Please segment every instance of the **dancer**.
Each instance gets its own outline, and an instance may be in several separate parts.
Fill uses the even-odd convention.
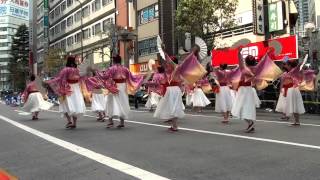
[[[31,75],[30,78],[30,82],[25,89],[22,95],[24,102],[24,104],[23,109],[28,112],[31,112],[32,114],[32,120],[38,120],[38,116],[40,111],[42,110],[46,110],[50,109],[53,105],[53,104],[48,102],[44,100],[42,95],[39,91],[39,89],[36,84],[35,79],[36,79],[35,75]]]
[[[89,78],[90,80],[89,82],[87,79],[86,83],[88,90],[92,92],[92,96],[91,107],[92,111],[96,112],[98,115],[97,121],[104,122],[104,119],[106,116],[105,112],[107,108],[106,107],[107,100],[106,95],[106,90],[103,81],[100,80],[96,78]],[[96,74],[93,70],[92,73],[93,77],[97,75]]]
[[[66,67],[62,69],[58,75],[54,79],[47,81],[52,90],[60,97],[59,100],[60,104],[59,107],[59,111],[64,114],[67,119],[67,123],[66,128],[72,129],[76,128],[77,122],[78,117],[85,112],[86,108],[83,94],[82,90],[84,83],[80,76],[77,66],[76,62],[75,57],[69,56],[67,59]]]
[[[178,127],[177,122],[179,118],[183,118],[185,114],[184,111],[185,107],[182,100],[182,92],[180,88],[183,81],[187,82],[188,84],[192,84],[202,78],[206,73],[205,69],[199,63],[197,59],[199,48],[193,48],[193,51],[183,60],[182,64],[178,65],[178,59],[175,57],[170,57],[166,54],[166,59],[164,63],[166,79],[166,88],[164,96],[160,101],[154,114],[154,118],[165,119],[172,124],[168,130],[174,132],[178,131]]]
[[[231,84],[229,75],[230,71],[227,71],[227,64],[220,64],[220,69],[214,69],[213,74],[217,81],[219,86],[219,91],[220,92],[216,93],[215,110],[216,112],[221,113],[223,114],[224,120],[223,119],[222,123],[228,123],[229,121],[229,116],[232,109],[232,106],[234,101],[232,97],[232,93],[229,86]]]
[[[193,107],[200,113],[202,112],[202,108],[210,104],[211,103],[209,99],[207,98],[202,89],[202,86],[209,83],[209,81],[205,78],[196,82],[196,87],[194,88],[193,97]]]
[[[117,89],[118,90],[116,93],[112,90],[108,95],[107,104],[107,110],[109,117],[109,123],[107,124],[107,128],[111,128],[114,126],[113,119],[115,117],[120,117],[120,123],[116,128],[121,128],[125,127],[124,124],[124,120],[129,118],[129,114],[130,108],[129,103],[128,94],[134,95],[137,89],[139,89],[143,81],[143,76],[133,76],[128,68],[124,67],[121,63],[122,59],[119,55],[113,56],[113,61],[114,65],[106,70],[101,72],[97,72],[97,77],[105,81],[112,81]]]
[[[256,109],[260,104],[260,102],[255,89],[251,86],[256,86],[260,90],[264,88],[268,85],[267,81],[271,81],[278,78],[282,72],[276,64],[269,58],[268,54],[272,52],[269,50],[259,63],[256,66],[256,61],[253,56],[249,55],[243,60],[241,53],[241,47],[238,51],[239,64],[239,68],[232,73],[236,76],[231,78],[232,83],[234,84],[238,81],[238,90],[234,105],[233,106],[231,111],[232,115],[244,120],[249,124],[246,130],[247,134],[255,131]]]
[[[162,93],[163,87],[161,87],[161,82],[164,78],[164,69],[162,66],[158,66],[160,67],[157,67],[157,72],[155,73],[154,74],[151,81],[149,81],[146,85],[148,88],[149,96],[147,102],[145,106],[146,107],[150,109],[150,111],[153,111],[153,108],[156,108],[161,98],[161,95],[163,95],[163,91]]]
[[[300,118],[299,120],[300,114],[306,113],[305,112],[305,110],[302,97],[300,91],[300,89],[305,89],[310,91],[314,90],[315,85],[316,72],[313,70],[302,70],[302,68],[303,64],[299,63],[295,60],[289,60],[284,66],[287,71],[282,77],[283,81],[284,94],[285,100],[284,113],[285,113],[287,117],[293,116],[294,120],[294,122],[290,125],[295,126],[299,126],[300,124]],[[304,86],[301,84],[304,83]]]
[[[190,107],[193,105],[193,101],[194,87],[196,86],[192,85],[185,84],[184,87],[184,92],[186,100],[186,106]]]
[[[284,96],[284,92],[285,90],[283,86],[284,79],[283,77],[285,76],[286,72],[284,72],[280,78],[280,90],[279,97],[277,102],[276,109],[274,109],[278,112],[281,112],[282,113],[282,117],[279,119],[286,121],[288,121],[290,119],[286,114],[284,110],[286,105],[285,102],[286,104],[286,97]],[[285,67],[285,65],[288,61],[289,60],[288,57],[285,57],[283,62]]]

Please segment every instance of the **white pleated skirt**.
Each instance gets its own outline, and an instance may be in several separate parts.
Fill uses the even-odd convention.
[[[59,110],[60,112],[64,114],[66,113],[70,116],[78,116],[85,113],[86,109],[86,108],[83,95],[81,91],[79,83],[74,83],[76,84],[70,84],[71,89],[72,93],[71,95],[67,96],[66,97],[61,103],[60,101]]]
[[[36,92],[29,94],[28,98],[23,107],[23,110],[33,113],[34,112],[38,112],[42,110],[46,110],[50,109],[53,105],[53,104],[44,100],[42,94],[39,92]]]
[[[287,115],[285,116],[290,116],[294,114],[294,113],[301,114],[305,113],[305,110],[301,93],[300,92],[299,88],[295,88],[293,87],[288,89],[286,100],[284,112]]]
[[[159,94],[152,92],[151,92],[145,105],[146,108],[156,107],[158,104],[160,100],[161,96]]]
[[[231,91],[229,87],[227,86],[221,86],[219,91],[220,92],[216,94],[215,107],[215,111],[218,112],[231,112],[233,103],[234,101],[232,97]]]
[[[232,99],[232,104],[234,104],[236,98],[237,92],[236,90],[230,89],[230,91]]]
[[[285,95],[281,92],[280,92],[276,107],[276,109],[274,109],[278,112],[284,113],[285,112],[286,102],[286,97],[283,96]]]
[[[193,93],[188,93],[186,96],[186,106],[191,106],[193,103]]]
[[[206,96],[201,88],[195,88],[194,91],[193,96],[192,100],[193,98],[193,107],[204,107],[210,104],[211,103],[210,101]]]
[[[117,87],[119,91],[119,93],[117,94],[111,94],[113,93],[108,94],[107,101],[107,112],[108,116],[113,117],[117,117],[127,119],[129,118],[129,113],[130,109],[128,96],[127,91],[127,87],[126,83],[117,83]]]
[[[252,87],[248,86],[241,86],[238,91],[237,94],[236,98],[231,111],[232,115],[241,119],[256,120],[256,107],[259,107],[260,105],[260,101],[255,90]]]
[[[185,116],[185,115],[184,111],[185,107],[182,100],[182,94],[181,89],[177,86],[168,86],[165,95],[161,98],[159,103],[155,111],[154,116],[156,118],[163,119],[182,118]]]
[[[104,112],[106,108],[106,99],[104,94],[100,94],[92,93],[92,98],[91,107],[92,111],[99,112]]]

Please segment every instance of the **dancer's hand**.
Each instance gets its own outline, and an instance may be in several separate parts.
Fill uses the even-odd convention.
[[[119,92],[119,91],[116,87],[112,87],[108,89],[112,94],[118,94]]]

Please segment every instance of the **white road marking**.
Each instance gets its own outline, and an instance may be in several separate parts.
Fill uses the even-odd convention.
[[[168,178],[163,177],[147,171],[131,165],[125,163],[111,158],[82,147],[52,136],[37,130],[24,125],[8,118],[1,115],[0,114],[0,119],[9,123],[30,133],[57,145],[74,152],[78,154],[93,160],[100,163],[129,175],[139,179],[148,180],[168,180]]]
[[[19,115],[26,116],[31,115],[31,113],[22,111],[20,110],[13,110],[17,112],[18,112]]]
[[[198,114],[200,115],[186,113],[187,116],[202,117],[212,118],[216,118],[220,119],[224,117],[221,116],[220,118],[220,116],[210,115],[202,115]],[[291,124],[291,122],[274,121],[268,120],[255,120],[258,122],[270,123],[283,124]],[[307,126],[320,127],[320,124],[303,123],[300,123],[300,125]],[[142,111],[130,110],[133,112],[138,112],[147,113],[151,113],[148,111]],[[240,119],[234,118],[231,119],[238,120]]]

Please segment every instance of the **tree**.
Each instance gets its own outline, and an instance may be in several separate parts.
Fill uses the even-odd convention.
[[[13,89],[16,90],[20,90],[24,89],[26,81],[30,74],[29,61],[29,32],[27,27],[24,23],[23,25],[19,26],[16,33],[13,38],[11,49],[11,53],[12,57],[10,60],[9,65],[9,70],[11,75],[10,78],[13,84]]]
[[[194,36],[198,36],[206,39],[214,32],[232,27],[234,24],[234,13],[238,4],[238,0],[200,0],[202,1],[196,0],[180,0],[178,6],[176,13],[176,29],[178,32],[183,34],[187,32],[191,33]],[[214,44],[208,44],[209,46]]]

